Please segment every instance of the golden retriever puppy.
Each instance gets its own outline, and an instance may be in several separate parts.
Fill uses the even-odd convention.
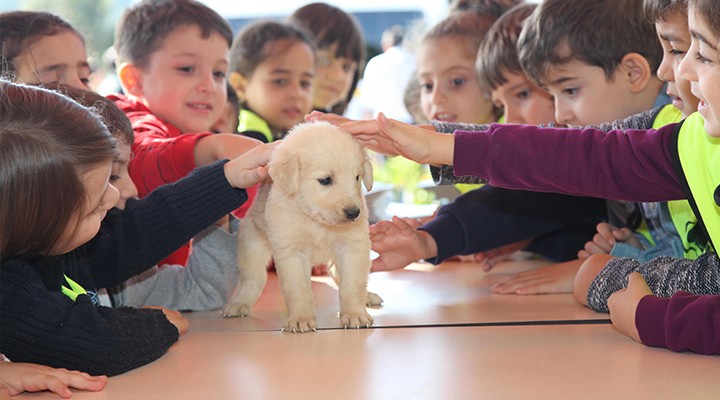
[[[329,123],[303,123],[295,127],[273,153],[268,170],[272,183],[263,184],[253,204],[240,225],[238,239],[238,256],[239,280],[237,288],[223,311],[224,317],[247,316],[264,287],[267,276],[266,268],[271,257],[274,261],[289,317],[281,330],[291,332],[316,331],[317,325],[311,290],[311,270],[313,265],[325,264],[334,266],[339,289],[340,319],[344,327],[369,327],[374,323],[366,308],[366,299],[374,303],[382,302],[377,295],[367,293],[367,281],[370,270],[370,245],[367,208],[361,186],[361,181],[369,191],[372,185],[372,168],[366,153],[352,137]]]

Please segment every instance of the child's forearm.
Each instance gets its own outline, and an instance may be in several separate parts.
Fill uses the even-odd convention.
[[[199,140],[195,147],[195,162],[197,166],[204,166],[223,159],[233,159],[243,154],[253,148],[258,146],[263,143],[253,138],[235,134],[216,134],[214,135],[206,136]]]

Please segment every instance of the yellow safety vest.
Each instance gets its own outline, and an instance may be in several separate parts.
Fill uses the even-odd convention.
[[[720,208],[715,201],[716,190],[720,184],[720,138],[711,137],[705,133],[704,120],[698,112],[692,114],[677,126],[677,146],[678,158],[682,172],[680,178],[684,178],[689,190],[689,201],[696,211],[696,215],[699,220],[697,226],[704,226],[706,232],[709,236],[709,250],[715,251],[715,243],[720,243]]]
[[[239,115],[239,119],[238,132],[253,131],[263,134],[267,139],[267,143],[273,142],[272,132],[267,122],[254,112],[246,109],[241,109]]]
[[[694,213],[690,204],[687,200],[676,200],[667,202],[668,207],[672,221],[683,243],[684,253],[684,257],[688,259],[695,259],[705,252],[705,245],[696,242],[694,236],[694,229],[697,224],[697,218]],[[653,122],[653,128],[656,129],[671,124],[680,122],[682,119],[682,112],[672,105],[667,105],[660,110]]]

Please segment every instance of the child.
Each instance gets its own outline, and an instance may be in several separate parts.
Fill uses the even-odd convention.
[[[107,383],[107,377],[103,376],[94,377],[84,373],[25,363],[0,362],[0,400],[9,400],[11,396],[16,396],[26,391],[29,392],[50,391],[65,399],[72,397],[71,388],[90,391],[101,391]]]
[[[185,310],[196,311],[220,309],[225,303],[229,292],[234,286],[237,279],[236,256],[237,237],[236,233],[236,222],[233,218],[226,228],[212,225],[193,237],[193,251],[190,256],[186,268],[179,265],[168,265],[156,266],[133,277],[120,285],[98,293],[102,305],[118,307],[125,306],[133,307],[158,306],[176,310]],[[133,140],[133,132],[129,120],[122,111],[118,109],[112,101],[91,91],[68,87],[58,87],[52,84],[52,89],[60,91],[81,104],[99,111],[106,126],[116,140],[117,153],[113,163],[109,182],[119,191],[119,198],[115,206],[118,210],[126,210],[128,202],[137,202],[137,190],[128,172]]]
[[[238,133],[239,119],[241,107],[240,101],[232,86],[228,82],[226,91],[227,95],[227,100],[224,112],[216,122],[211,127],[210,131],[214,133]]]
[[[720,137],[720,122],[717,117],[720,104],[714,91],[720,76],[715,67],[720,60],[716,45],[720,40],[720,7],[713,0],[688,0],[689,29],[692,34],[691,46],[679,66],[680,77],[691,81],[694,94],[700,99],[699,110],[680,123],[667,125],[655,130],[601,131],[594,129],[540,129],[529,126],[492,126],[489,131],[469,134],[459,131],[452,135],[444,135],[386,120],[382,116],[376,121],[363,121],[343,126],[372,148],[391,154],[402,154],[419,162],[454,165],[456,172],[484,177],[496,185],[568,192],[583,195],[596,195],[640,201],[659,201],[688,198],[702,224],[706,227],[712,250],[720,240],[720,217],[713,195],[720,180],[713,176],[715,169],[711,164],[720,150],[715,138]],[[647,345],[665,347],[675,351],[692,351],[705,354],[719,354],[717,311],[720,295],[693,295],[683,291],[716,285],[717,256],[714,251],[694,260],[658,259],[668,273],[673,271],[672,263],[691,268],[695,274],[682,274],[690,278],[670,281],[678,291],[670,297],[656,297],[641,276],[631,273],[627,290],[616,292],[608,301],[611,318],[619,331]],[[626,173],[613,175],[612,165],[622,165]],[[543,157],[539,163],[539,156],[549,154],[558,157]],[[594,176],[588,180],[589,171],[594,171]],[[587,260],[606,257],[594,256]]]
[[[317,49],[316,56],[317,60],[316,65],[312,105],[313,109],[339,114],[343,114],[353,96],[359,80],[362,75],[361,67],[364,63],[365,57],[365,48],[361,29],[353,16],[334,6],[324,3],[311,3],[298,9],[289,17],[292,22],[308,30],[312,36]]]
[[[165,310],[120,308],[112,309],[94,304],[94,288],[113,286],[146,269],[197,232],[246,200],[246,191],[233,189],[252,185],[265,176],[265,167],[271,148],[260,148],[244,157],[202,168],[177,184],[159,189],[145,200],[136,202],[121,214],[109,209],[117,202],[118,192],[108,181],[115,152],[113,139],[99,118],[75,102],[54,92],[5,82],[0,82],[0,132],[2,136],[0,220],[0,282],[0,324],[2,328],[0,351],[16,362],[32,362],[82,371],[95,375],[116,375],[148,363],[162,356],[187,328],[187,322],[178,313]],[[187,213],[195,209],[205,210],[200,213]]]
[[[233,158],[258,145],[258,141],[243,136],[228,133],[214,134],[209,131],[224,110],[226,99],[226,75],[228,68],[228,50],[232,41],[232,32],[227,22],[213,10],[195,0],[146,0],[135,4],[126,10],[116,28],[115,42],[119,79],[126,95],[108,96],[130,117],[136,137],[132,150],[134,156],[129,165],[130,174],[137,187],[141,198],[160,185],[176,181],[194,169],[224,158]],[[160,263],[185,265],[190,248],[188,244]]]
[[[465,194],[440,209],[436,217],[415,231],[403,221],[382,222],[373,227],[373,248],[381,254],[374,264],[376,269],[392,269],[402,267],[421,258],[437,264],[453,255],[484,251],[490,260],[483,266],[488,269],[504,255],[518,249],[526,249],[554,261],[567,261],[576,257],[576,249],[592,238],[597,223],[605,217],[605,202],[598,199],[501,189],[486,186]],[[531,13],[535,5],[520,5],[507,12],[492,26],[482,42],[477,59],[477,74],[483,86],[491,89],[491,95],[498,105],[503,105],[509,123],[529,122],[539,124],[552,123],[554,110],[553,101],[549,94],[530,82],[523,73],[517,56],[516,43],[524,19]],[[485,254],[480,253],[475,258],[482,261]],[[458,19],[461,13],[450,18]]]
[[[0,76],[10,77],[18,82],[30,84],[44,83],[49,84],[55,82],[70,86],[87,88],[91,71],[87,58],[84,39],[70,24],[58,16],[46,12],[12,11],[0,14],[0,59]]]
[[[244,134],[268,143],[284,137],[290,128],[303,121],[304,116],[312,110],[312,94],[315,65],[314,46],[311,40],[303,31],[289,23],[269,20],[255,22],[244,28],[236,38],[231,49],[229,81],[242,104],[239,121],[239,130]]]
[[[478,47],[495,20],[491,15],[472,12],[463,12],[450,15],[440,22],[424,35],[417,51],[417,80],[420,86],[420,100],[421,108],[426,119],[433,121],[475,123],[489,123],[497,120],[500,114],[490,99],[490,94],[480,86],[475,68],[475,62],[478,52]]]

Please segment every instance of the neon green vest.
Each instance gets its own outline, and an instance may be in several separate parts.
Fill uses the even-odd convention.
[[[711,250],[715,251],[715,243],[720,243],[720,208],[715,202],[714,197],[715,191],[720,183],[720,138],[711,137],[705,133],[704,120],[700,114],[696,112],[686,118],[679,127],[677,148],[681,169],[690,191],[690,200],[697,208],[699,218],[706,228],[710,241]]]
[[[262,133],[267,139],[269,143],[274,141],[272,134],[270,127],[265,120],[255,113],[246,109],[241,109],[239,115],[239,119],[238,132],[250,131],[254,131]]]
[[[677,200],[667,202],[668,207],[672,221],[683,243],[684,253],[684,257],[688,259],[695,259],[705,252],[702,245],[693,240],[693,229],[697,224],[697,219],[688,201],[686,200]],[[679,123],[682,119],[682,112],[672,105],[668,105],[661,109],[653,122],[653,128],[656,129],[674,123]]]

